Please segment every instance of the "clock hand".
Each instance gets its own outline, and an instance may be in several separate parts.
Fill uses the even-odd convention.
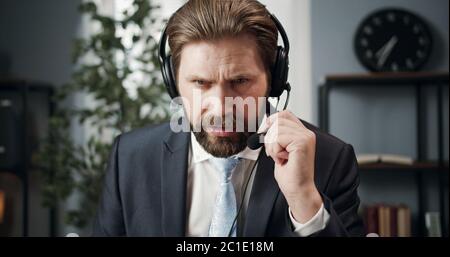
[[[398,42],[398,38],[395,36],[393,36],[376,54],[379,58],[377,63],[380,68],[385,62],[387,58],[390,54],[397,43]]]
[[[388,44],[392,38],[378,50],[375,55],[377,58],[381,58],[379,57],[383,54],[381,53],[384,53],[386,48]]]
[[[380,57],[385,51],[388,46],[392,44],[392,42],[397,40],[397,38],[398,37],[395,36],[391,37],[389,41],[379,49],[376,53],[376,57]]]

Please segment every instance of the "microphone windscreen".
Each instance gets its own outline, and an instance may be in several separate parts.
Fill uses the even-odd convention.
[[[255,150],[261,147],[262,147],[264,140],[265,133],[261,133],[259,134],[255,133],[249,137],[247,141],[247,145],[251,150]]]

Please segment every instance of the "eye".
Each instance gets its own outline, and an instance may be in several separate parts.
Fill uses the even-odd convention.
[[[193,82],[196,86],[201,87],[205,86],[207,83],[206,81],[202,80],[193,80]]]
[[[246,78],[239,78],[237,79],[232,80],[232,84],[237,86],[244,85],[250,80]]]

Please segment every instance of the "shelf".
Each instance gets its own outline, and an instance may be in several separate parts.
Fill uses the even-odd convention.
[[[329,86],[333,86],[340,85],[338,86],[361,85],[371,85],[375,84],[381,86],[404,85],[409,85],[424,84],[428,83],[433,84],[444,84],[448,85],[449,77],[449,72],[384,72],[382,73],[372,73],[350,74],[335,74],[329,75],[325,77],[326,83]]]
[[[398,171],[402,170],[409,171],[437,171],[441,170],[448,171],[449,167],[448,163],[445,163],[443,167],[440,167],[438,163],[434,162],[418,162],[411,165],[405,165],[385,163],[360,164],[359,166],[359,170],[362,171],[380,170],[389,171]]]
[[[358,89],[372,87],[378,91],[389,89],[393,87],[409,89],[413,89],[414,95],[413,100],[416,106],[415,111],[417,130],[416,136],[417,142],[417,156],[419,160],[424,160],[427,155],[427,139],[426,134],[427,118],[426,108],[428,104],[426,100],[423,96],[429,86],[433,88],[436,96],[437,108],[437,125],[438,129],[437,134],[438,143],[436,147],[438,152],[437,158],[440,160],[433,163],[425,161],[415,163],[411,165],[403,165],[384,163],[363,164],[359,165],[359,169],[362,173],[369,172],[402,172],[414,174],[417,181],[418,203],[419,223],[419,235],[425,230],[425,223],[424,216],[428,200],[422,180],[424,175],[438,178],[439,202],[439,209],[441,213],[441,229],[444,236],[448,236],[448,226],[445,217],[445,210],[448,209],[448,201],[446,201],[446,186],[448,186],[448,180],[449,164],[444,159],[444,105],[445,101],[444,97],[449,94],[444,89],[449,87],[449,71],[442,71],[440,72],[396,72],[374,73],[348,74],[331,74],[325,77],[319,88],[319,118],[320,128],[326,132],[330,132],[330,104],[331,92],[340,88],[351,89]]]

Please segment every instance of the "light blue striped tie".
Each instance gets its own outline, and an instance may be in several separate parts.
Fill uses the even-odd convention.
[[[220,174],[220,187],[216,198],[215,207],[212,220],[210,225],[209,234],[210,237],[227,237],[232,226],[231,236],[236,237],[236,224],[233,226],[233,222],[237,212],[236,198],[234,188],[231,179],[232,172],[241,159],[236,157],[231,157],[229,158],[211,158],[210,160]]]

